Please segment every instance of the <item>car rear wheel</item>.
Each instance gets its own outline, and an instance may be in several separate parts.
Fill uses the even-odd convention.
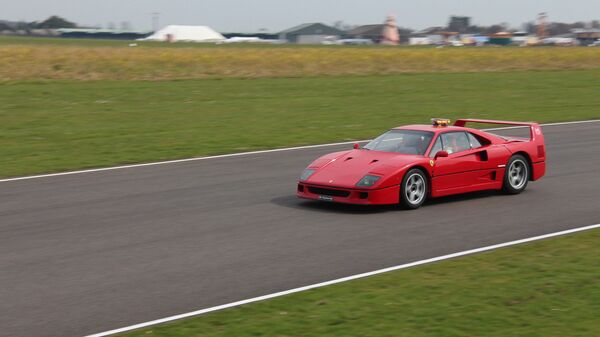
[[[503,191],[508,194],[518,194],[525,190],[527,186],[529,179],[530,174],[529,171],[529,165],[527,160],[524,156],[520,155],[513,155],[510,159],[506,167],[503,184]]]
[[[428,191],[428,182],[426,176],[421,169],[412,169],[407,172],[403,178],[400,191],[400,202],[401,206],[407,209],[415,209],[420,207],[426,200]]]

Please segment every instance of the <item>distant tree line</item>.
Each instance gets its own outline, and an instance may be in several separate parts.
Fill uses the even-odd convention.
[[[76,28],[78,24],[76,24],[58,16],[52,16],[47,19],[41,22],[32,22],[31,24],[33,28],[38,29],[47,29],[70,28]]]
[[[28,31],[35,29],[48,29],[71,28],[76,28],[77,24],[69,21],[61,17],[57,16],[52,16],[41,22],[33,21],[35,22],[18,22],[0,21],[0,31],[8,30],[11,31],[23,30]]]

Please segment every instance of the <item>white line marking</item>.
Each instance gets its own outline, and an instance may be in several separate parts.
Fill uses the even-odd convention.
[[[199,315],[256,302],[300,292],[308,290],[381,274],[431,263],[501,248],[554,237],[593,229],[600,228],[600,223],[593,225],[527,238],[508,242],[469,250],[409,263],[368,272],[310,285],[270,294],[221,305],[168,317],[125,327],[108,331],[86,336],[87,337],[100,337],[107,336],[142,328]]]
[[[312,145],[295,147],[263,150],[220,155],[201,157],[197,157],[182,159],[147,163],[126,165],[120,166],[73,171],[38,175],[1,179],[0,183],[5,182],[51,177],[98,172],[123,169],[150,166],[196,161],[223,158],[268,153],[304,149],[316,148],[365,142],[369,140],[359,140],[357,141],[352,141],[335,143]]]
[[[64,172],[47,174],[0,179],[0,183],[6,182],[44,178],[78,174],[98,172],[123,169],[151,166],[170,164],[204,160],[241,156],[278,152],[307,149],[343,145],[366,142],[371,140],[355,140],[351,141],[323,144],[274,149],[254,151],[220,155],[200,157],[196,157],[183,159],[165,161],[136,164],[90,169]],[[543,126],[552,126],[576,124],[600,122],[600,120],[585,120],[583,121],[561,122],[556,123],[540,124]],[[510,129],[526,127],[529,126],[514,126],[510,127],[483,129],[489,131]]]

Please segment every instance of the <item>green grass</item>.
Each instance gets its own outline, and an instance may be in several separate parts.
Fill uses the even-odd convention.
[[[583,71],[517,72],[450,74],[413,74],[386,76],[367,76],[261,79],[241,79],[166,81],[59,81],[5,82],[0,85],[0,175],[6,177],[96,167],[291,146],[370,138],[391,127],[409,123],[428,123],[430,117],[474,117],[547,122],[600,118],[600,70]]]
[[[124,337],[158,336],[165,337],[229,336],[347,336],[474,337],[565,337],[596,337],[600,329],[600,244],[600,229],[588,232],[517,246],[353,281],[256,303],[120,335]]]

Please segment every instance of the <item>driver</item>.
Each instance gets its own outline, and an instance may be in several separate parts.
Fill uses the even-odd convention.
[[[421,149],[423,146],[424,141],[425,137],[423,136],[408,136],[404,142],[403,147],[404,148],[406,153],[417,154],[422,153]]]

